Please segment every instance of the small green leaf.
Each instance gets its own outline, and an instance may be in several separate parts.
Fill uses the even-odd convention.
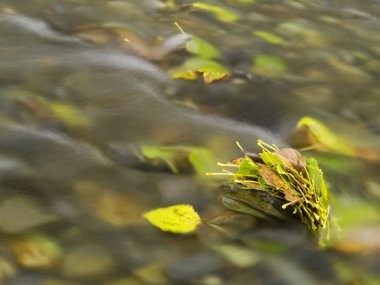
[[[261,38],[270,43],[274,44],[281,45],[285,44],[285,40],[282,38],[274,34],[268,32],[262,31],[257,31],[253,33],[253,34]]]
[[[224,8],[214,5],[198,2],[196,2],[192,4],[193,7],[201,9],[210,12],[219,20],[223,22],[230,23],[235,21],[239,19],[239,17],[237,14],[230,11]]]
[[[180,205],[175,205],[164,208],[159,208],[152,210],[148,212],[143,215],[150,223],[164,231],[181,234],[194,232],[201,223],[201,220],[198,214],[193,208],[193,206],[184,204],[178,204]]]
[[[285,64],[281,58],[276,56],[268,55],[259,55],[255,57],[254,62],[253,71],[259,74],[270,77],[276,77],[280,76],[286,71],[286,67]]]
[[[221,55],[217,48],[215,46],[203,39],[192,35],[190,40],[186,43],[186,50],[191,53],[207,59],[216,58],[220,57]]]
[[[174,161],[177,155],[177,153],[170,148],[157,145],[142,145],[141,147],[141,151],[144,156],[149,159],[160,159],[164,161],[173,173],[178,173],[178,170],[176,165],[175,165]]]
[[[247,176],[253,175],[254,176],[258,176],[258,173],[259,169],[257,165],[253,163],[251,159],[247,157],[244,158],[239,161],[239,168],[236,174],[238,175]]]
[[[229,71],[224,67],[217,62],[212,60],[200,57],[192,57],[185,61],[183,65],[170,71],[171,76],[176,79],[181,78],[191,80],[195,80],[201,73],[206,84],[211,83],[215,81],[223,79],[229,76]]]
[[[204,176],[206,172],[210,170],[215,164],[217,160],[214,154],[210,151],[206,149],[200,148],[193,148],[188,157],[188,158],[194,169],[198,175]]]

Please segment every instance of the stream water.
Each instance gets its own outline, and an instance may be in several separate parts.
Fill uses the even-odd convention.
[[[189,7],[190,1],[107,1],[41,0],[31,1],[1,0],[0,8],[0,284],[19,285],[84,285],[197,284],[201,285],[280,284],[380,284],[380,196],[379,161],[335,154],[313,154],[320,160],[326,176],[341,229],[338,239],[327,248],[320,248],[316,237],[309,233],[305,226],[297,223],[260,219],[227,211],[218,200],[218,187],[221,182],[196,173],[185,163],[175,175],[164,161],[144,159],[141,147],[150,145],[183,146],[211,150],[217,159],[210,162],[210,171],[218,170],[214,163],[228,161],[241,155],[234,141],[253,151],[258,137],[280,146],[289,145],[288,136],[302,116],[312,116],[330,127],[346,140],[371,154],[379,152],[380,116],[380,1],[311,1],[307,0],[267,1],[227,0],[206,2],[233,12],[238,19],[228,23],[209,12]],[[190,57],[189,53],[162,45],[164,40],[181,33],[173,23],[177,21],[186,32],[213,43],[222,54],[217,60],[231,71],[229,78],[209,84],[196,80],[171,79],[169,71]],[[196,234],[174,235],[162,232],[141,217],[149,209],[184,203],[193,205],[204,220],[213,220],[217,227],[202,226]],[[259,60],[269,56],[273,64],[262,66]],[[165,52],[158,59],[151,55],[159,49]]]

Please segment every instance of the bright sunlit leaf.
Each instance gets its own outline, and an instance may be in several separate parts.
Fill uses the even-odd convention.
[[[180,205],[175,205],[164,208],[159,208],[152,210],[148,212],[143,215],[150,223],[164,231],[173,232],[171,233],[181,234],[194,232],[201,223],[201,220],[198,214],[191,205],[183,204],[178,204]]]
[[[196,2],[192,4],[193,7],[204,10],[210,12],[219,20],[223,22],[230,23],[235,21],[239,19],[238,15],[224,8],[215,5],[203,3],[201,2]]]
[[[297,123],[297,129],[307,133],[305,133],[306,139],[309,146],[314,147],[321,150],[329,150],[346,155],[355,156],[355,148],[346,140],[335,133],[329,128],[321,122],[311,117],[304,117]]]

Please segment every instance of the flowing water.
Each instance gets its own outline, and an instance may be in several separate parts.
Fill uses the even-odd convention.
[[[239,19],[228,23],[209,12],[191,8],[191,1],[106,1],[42,0],[30,1],[2,0],[0,7],[0,284],[33,285],[97,284],[106,285],[173,284],[380,284],[380,222],[379,218],[380,186],[378,157],[380,126],[380,1],[259,1],[228,0],[206,2],[231,10]],[[370,160],[334,154],[312,154],[321,159],[342,229],[335,243],[324,249],[318,246],[317,238],[297,223],[268,220],[227,212],[218,199],[218,181],[195,173],[188,164],[179,166],[179,173],[173,173],[168,165],[158,160],[151,161],[143,157],[140,147],[154,145],[194,147],[211,150],[217,159],[209,162],[210,171],[215,171],[215,161],[224,162],[241,155],[235,145],[238,140],[246,149],[255,150],[257,138],[286,147],[288,135],[302,116],[312,116],[329,126],[348,141],[367,151]],[[192,81],[170,78],[169,71],[191,56],[180,47],[184,37],[173,23],[177,21],[187,33],[206,39],[217,47],[222,56],[217,60],[231,71],[230,78],[205,85],[201,79]],[[204,220],[213,220],[215,227],[203,225],[196,234],[178,236],[159,231],[140,216],[152,208],[184,203],[193,205]],[[258,59],[272,56],[272,65],[261,67]],[[275,33],[280,39],[258,37],[260,32]],[[171,44],[161,44],[176,34]]]

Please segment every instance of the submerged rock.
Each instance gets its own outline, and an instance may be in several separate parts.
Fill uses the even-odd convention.
[[[75,278],[88,277],[92,277],[101,275],[109,273],[113,267],[113,260],[111,256],[108,251],[101,247],[97,245],[81,245],[74,248],[65,255],[62,262],[62,267],[61,269],[64,276]]]
[[[185,258],[178,262],[168,265],[167,270],[168,275],[173,279],[177,281],[185,281],[197,279],[211,274],[219,271],[223,269],[224,263],[222,259],[215,254],[211,252],[200,252]]]
[[[23,196],[14,196],[4,200],[0,204],[0,231],[7,233],[19,233],[41,225],[49,223],[57,220],[58,219],[54,214],[50,213],[45,209],[35,200],[29,197]]]

